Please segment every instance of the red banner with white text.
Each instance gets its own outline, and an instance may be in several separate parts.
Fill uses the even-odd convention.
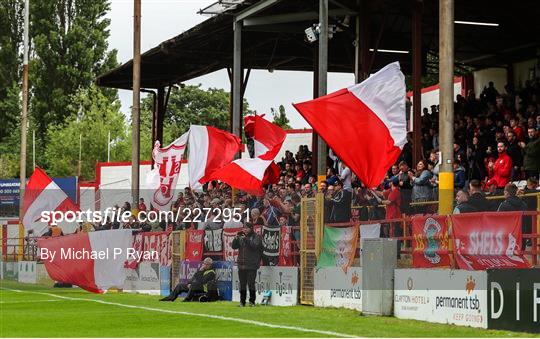
[[[236,262],[238,254],[238,250],[232,249],[232,242],[236,236],[238,232],[242,231],[244,228],[225,228],[222,233],[223,237],[222,243],[223,251],[223,261],[232,261]]]
[[[413,260],[413,267],[418,268],[445,267],[450,267],[451,261],[449,251],[449,240],[447,220],[446,216],[432,215],[434,216],[415,216],[412,218],[413,250],[412,254]]]
[[[457,265],[460,269],[475,270],[483,270],[491,268],[526,268],[531,267],[524,257],[521,247],[522,228],[522,213],[510,212],[494,212],[492,213],[470,213],[451,215],[452,229],[455,256]]]
[[[142,232],[133,236],[132,254],[129,255],[124,265],[125,268],[136,269],[140,261],[159,262],[161,266],[167,266],[171,264],[172,258],[172,240],[169,236],[169,232]]]
[[[204,242],[205,232],[204,230],[187,230],[186,234],[185,255],[185,261],[201,261],[203,257]]]

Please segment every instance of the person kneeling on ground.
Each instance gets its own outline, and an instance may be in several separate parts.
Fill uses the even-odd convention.
[[[169,296],[168,296],[159,300],[162,301],[175,301],[182,292],[187,292],[187,296],[183,300],[184,302],[193,301],[215,301],[219,299],[216,280],[216,274],[213,268],[213,262],[211,258],[205,258],[201,267],[190,280],[188,284],[179,283],[174,289]]]

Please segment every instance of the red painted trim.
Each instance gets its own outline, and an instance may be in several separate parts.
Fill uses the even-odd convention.
[[[313,129],[289,129],[284,131],[288,134],[292,134],[313,133]]]
[[[94,188],[96,187],[96,183],[92,181],[86,181],[84,182],[80,182],[79,186],[82,187],[90,187]]]
[[[434,84],[436,85],[429,86],[421,89],[421,94],[425,94],[425,93],[440,89],[440,85],[438,84]],[[454,84],[463,82],[463,77],[454,77]],[[413,96],[413,92],[411,91],[410,91],[406,93],[407,97],[411,97]]]

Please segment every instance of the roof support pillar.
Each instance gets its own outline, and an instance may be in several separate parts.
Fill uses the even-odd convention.
[[[241,44],[242,40],[242,21],[234,21],[233,25],[234,33],[233,44],[234,42],[233,51],[232,88],[232,133],[240,137],[241,139],[242,127],[241,129],[242,117],[242,91],[243,73],[241,56],[242,46]]]
[[[327,84],[328,62],[328,40],[329,35],[328,22],[328,0],[319,0],[319,21],[320,25],[319,46],[318,69],[318,96],[320,97],[327,94]],[[317,168],[318,182],[326,179],[327,146],[323,139],[319,136],[318,139],[317,160]]]
[[[355,82],[358,83],[364,80],[368,77],[368,73],[369,43],[369,16],[367,12],[367,5],[365,0],[357,0],[358,14],[356,17],[355,58]]]
[[[440,92],[439,131],[439,139],[441,156],[442,160],[439,177],[439,214],[446,215],[452,213],[454,186],[453,164],[454,156],[453,144],[454,126],[453,80],[454,74],[454,0],[439,0],[439,70]]]
[[[317,98],[319,95],[318,79],[319,79],[318,75],[319,71],[318,66],[318,44],[316,41],[313,45],[313,99]],[[312,142],[311,146],[312,150],[312,175],[317,175],[318,157],[318,136],[317,132],[313,129],[312,136]]]
[[[133,87],[132,92],[133,96],[132,113],[132,169],[131,182],[132,204],[133,208],[137,208],[139,201],[139,174],[140,152],[140,84],[141,62],[140,44],[141,32],[141,0],[134,0],[134,28],[133,51]]]
[[[421,80],[422,74],[422,16],[423,4],[422,0],[414,0],[412,11],[412,76],[413,98],[413,164],[410,164],[414,167],[423,158],[421,138],[422,137],[421,124],[421,112],[422,108],[421,103],[421,90],[422,84]]]

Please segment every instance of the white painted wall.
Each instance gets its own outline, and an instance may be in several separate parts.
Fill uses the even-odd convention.
[[[473,72],[474,80],[474,89],[476,97],[479,97],[485,87],[488,87],[489,82],[493,81],[495,87],[500,94],[506,93],[504,88],[507,83],[507,70],[504,68],[489,68]]]
[[[526,80],[530,80],[530,74],[531,70],[535,70],[536,77],[540,76],[540,67],[538,67],[536,59],[531,59],[529,60],[513,64],[513,79],[515,87],[519,89],[520,88],[524,87]]]

